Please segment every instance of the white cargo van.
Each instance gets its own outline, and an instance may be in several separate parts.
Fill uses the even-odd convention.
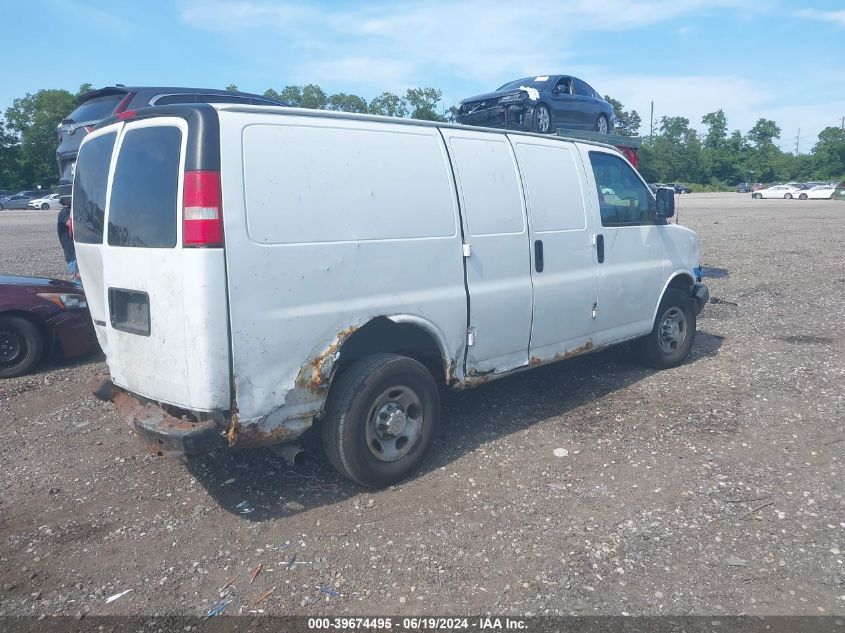
[[[433,123],[282,108],[215,104],[171,106],[125,113],[100,125],[81,145],[73,189],[73,226],[79,265],[97,335],[107,357],[112,380],[100,386],[150,450],[169,455],[191,456],[220,446],[250,447],[294,440],[313,426],[319,426],[329,460],[345,475],[366,486],[383,486],[405,477],[418,466],[432,441],[439,421],[439,385],[468,388],[528,368],[631,340],[642,359],[653,368],[675,367],[687,356],[708,291],[696,279],[699,251],[696,233],[666,220],[674,214],[674,198],[668,190],[654,196],[630,164],[612,147],[543,136]]]

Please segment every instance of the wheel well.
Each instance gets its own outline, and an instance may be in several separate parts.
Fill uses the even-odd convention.
[[[691,289],[694,283],[693,278],[683,274],[679,274],[673,278],[668,284],[667,289],[672,288],[676,288],[685,291],[687,291]]]
[[[354,362],[376,353],[395,353],[415,359],[426,367],[436,381],[445,382],[447,374],[440,348],[432,335],[421,327],[406,323],[396,323],[385,317],[377,317],[358,329],[343,342],[336,365],[335,378]]]

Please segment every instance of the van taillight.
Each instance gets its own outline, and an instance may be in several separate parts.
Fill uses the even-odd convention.
[[[186,171],[184,176],[183,213],[183,246],[188,247],[222,247],[224,242],[220,173],[216,171]]]

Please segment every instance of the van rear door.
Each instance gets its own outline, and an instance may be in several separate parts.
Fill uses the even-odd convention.
[[[126,390],[149,399],[197,411],[229,409],[229,367],[225,269],[222,243],[200,248],[183,245],[183,200],[198,197],[196,191],[185,192],[186,181],[196,188],[196,171],[186,178],[184,170],[188,130],[187,121],[176,117],[158,117],[129,122],[117,131],[108,179],[104,223],[99,244],[86,244],[78,254],[83,283],[92,304],[92,316],[98,323],[98,335],[106,340],[104,347],[113,382]],[[96,173],[95,149],[106,153],[108,141],[101,141],[102,147],[91,146],[101,136],[84,141],[77,164],[74,197],[74,217],[81,216],[85,185],[88,181],[101,183],[102,173]],[[216,179],[217,212],[219,218],[219,173],[211,175]],[[215,210],[202,208],[200,214]]]

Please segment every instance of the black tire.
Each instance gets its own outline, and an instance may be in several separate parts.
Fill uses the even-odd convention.
[[[3,203],[0,203],[0,210],[3,210],[4,208],[5,207],[1,204]]]
[[[784,195],[784,199],[793,199],[793,195],[791,193],[787,193]]]
[[[688,293],[676,288],[668,288],[660,304],[652,331],[645,337],[636,341],[634,347],[640,362],[647,366],[657,369],[665,369],[678,366],[684,361],[688,354],[694,341],[696,330],[696,318],[692,308],[692,303]],[[677,337],[669,336],[663,329],[668,319],[680,319],[682,325],[679,329],[678,335],[682,335],[682,340],[673,345],[668,343],[668,339]]]
[[[43,353],[43,339],[37,326],[24,318],[11,316],[0,316],[0,378],[7,378],[21,375],[27,372],[39,362]]]
[[[762,199],[762,194],[758,193],[753,193],[752,196],[752,198],[757,199]]]
[[[610,134],[610,129],[608,120],[605,115],[600,115],[597,119],[596,124],[594,130],[599,133]],[[603,123],[603,129],[601,128]]]
[[[549,108],[546,105],[540,104],[535,107],[532,124],[532,128],[534,132],[542,134],[547,134],[551,132],[551,117]]]
[[[331,464],[342,474],[363,486],[370,488],[381,488],[402,480],[418,468],[433,440],[439,422],[440,410],[439,392],[432,376],[422,364],[410,358],[394,354],[379,353],[357,361],[342,373],[331,387],[321,427],[324,450]],[[406,390],[415,396],[419,405],[413,404],[407,408],[402,427],[411,428],[408,422],[418,418],[418,429],[413,437],[400,444],[404,436],[384,435],[378,430],[376,420],[384,420],[384,410],[400,398],[394,394],[406,395]],[[407,446],[407,451],[389,462],[387,447],[401,453]],[[385,397],[389,398],[379,410],[375,409]],[[415,406],[417,410],[416,418],[412,417]]]
[[[800,194],[799,195],[799,199],[804,200],[808,199],[808,195],[806,193],[802,193]]]
[[[41,205],[41,209],[44,210],[49,210],[49,204],[45,203],[42,203]]]

